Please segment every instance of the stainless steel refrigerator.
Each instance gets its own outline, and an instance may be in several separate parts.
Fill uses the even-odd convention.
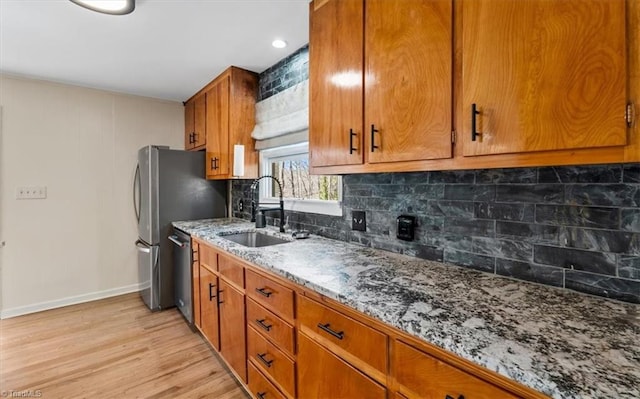
[[[225,217],[226,211],[226,181],[209,181],[205,179],[205,153],[174,150],[165,147],[149,145],[138,150],[138,161],[133,190],[134,206],[138,223],[138,239],[136,243],[138,258],[138,269],[139,281],[142,286],[140,293],[145,304],[152,310],[160,310],[175,306],[174,293],[174,278],[172,244],[168,238],[172,233],[171,222],[175,221]]]

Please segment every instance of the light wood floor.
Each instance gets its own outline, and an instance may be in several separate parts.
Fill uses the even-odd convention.
[[[149,312],[136,293],[13,318],[0,321],[0,391],[40,390],[42,398],[221,398],[249,398],[245,392],[222,364],[200,335],[191,331],[178,311],[174,309],[155,313]]]

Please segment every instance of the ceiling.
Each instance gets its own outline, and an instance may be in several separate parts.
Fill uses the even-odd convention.
[[[260,73],[308,42],[308,0],[137,0],[135,12],[122,16],[100,14],[83,8],[67,0],[0,0],[0,72],[10,74],[169,100],[183,101],[187,99],[231,64]],[[285,49],[276,49],[270,45],[275,38],[282,38],[290,44]]]

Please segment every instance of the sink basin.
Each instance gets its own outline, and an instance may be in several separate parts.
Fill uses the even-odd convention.
[[[220,236],[223,238],[237,243],[249,247],[262,247],[269,246],[291,242],[274,236],[268,235],[258,232],[244,232],[240,233],[225,235]]]

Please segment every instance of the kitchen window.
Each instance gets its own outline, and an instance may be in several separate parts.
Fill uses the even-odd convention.
[[[309,157],[308,142],[267,149],[260,151],[260,165],[261,175],[272,175],[282,182],[285,209],[301,212],[324,214],[336,216],[342,216],[341,202],[342,198],[342,178],[338,176],[310,175],[309,170]],[[265,179],[260,182],[260,203],[277,203],[279,199],[278,186],[270,179]]]

